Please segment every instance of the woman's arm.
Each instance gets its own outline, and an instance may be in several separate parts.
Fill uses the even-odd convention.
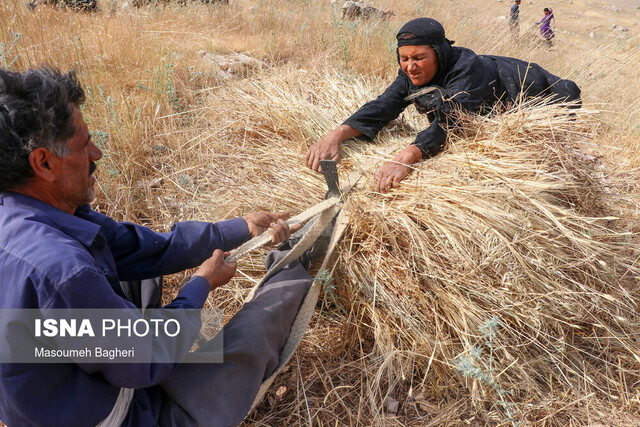
[[[362,139],[371,140],[391,121],[397,118],[402,111],[411,103],[406,100],[409,88],[409,80],[400,70],[397,78],[378,98],[365,104],[342,124],[325,135],[322,139],[311,146],[306,156],[306,165],[316,171],[320,170],[319,161],[325,159],[331,159],[339,161],[341,157],[340,147],[343,142],[354,137],[362,137]]]

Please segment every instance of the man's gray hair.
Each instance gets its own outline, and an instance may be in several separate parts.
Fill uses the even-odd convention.
[[[85,100],[84,92],[74,71],[63,74],[58,70],[50,67],[43,67],[22,72],[13,72],[0,68],[0,192],[19,187],[27,181],[34,174],[29,162],[29,154],[37,148],[43,147],[60,157],[68,154],[66,142],[76,132],[71,119],[74,107],[79,107]]]

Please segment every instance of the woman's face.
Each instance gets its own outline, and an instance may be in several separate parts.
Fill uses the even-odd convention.
[[[398,50],[400,65],[402,69],[416,86],[421,86],[429,83],[435,75],[438,69],[438,59],[435,51],[432,47],[425,45],[419,45],[415,46],[401,46]]]

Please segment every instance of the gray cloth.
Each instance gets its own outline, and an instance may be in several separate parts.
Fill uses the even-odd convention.
[[[247,414],[262,383],[278,366],[281,352],[299,308],[313,281],[311,277],[296,260],[271,278],[256,291],[252,300],[246,303],[226,325],[221,333],[224,338],[224,362],[215,364],[184,364],[178,367],[167,381],[160,385],[163,392],[163,406],[159,426],[230,426],[239,424]],[[282,258],[286,252],[273,251],[265,258],[265,264],[268,268]],[[197,351],[216,351],[219,335]]]
[[[121,281],[120,284],[123,291],[128,300],[133,303],[136,307],[144,309],[149,308],[160,308],[162,305],[162,291],[163,277],[161,276],[155,278],[142,280]]]

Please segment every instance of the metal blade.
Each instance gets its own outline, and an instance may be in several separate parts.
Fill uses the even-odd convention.
[[[339,184],[339,180],[336,163],[334,160],[321,160],[320,162],[321,168],[325,178],[328,187],[328,191],[325,196],[325,200],[331,197],[340,197],[341,195]]]

